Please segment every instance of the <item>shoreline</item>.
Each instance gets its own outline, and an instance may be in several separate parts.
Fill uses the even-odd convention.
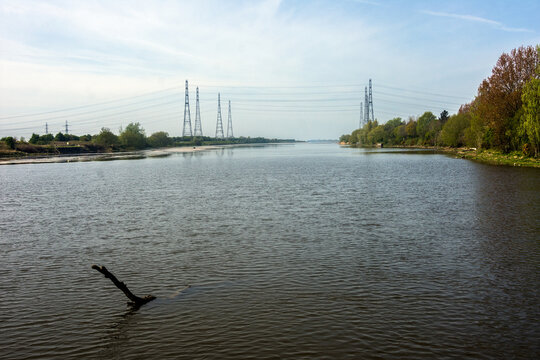
[[[204,145],[195,147],[181,147],[161,148],[124,152],[98,153],[85,153],[60,155],[56,154],[36,156],[18,157],[0,159],[0,165],[38,164],[49,163],[62,163],[77,162],[100,161],[127,160],[132,160],[156,157],[165,157],[179,153],[191,153],[200,151],[215,150],[228,145]]]
[[[430,150],[441,153],[446,155],[490,165],[535,168],[540,168],[540,160],[532,157],[527,157],[520,153],[516,152],[505,154],[499,151],[488,149],[490,150],[478,150],[474,148],[468,148],[464,147],[458,148],[427,146],[406,146],[402,145],[398,146],[390,145],[386,145],[380,149],[409,149]],[[368,146],[364,147],[360,146],[353,146],[349,144],[339,144],[345,146],[361,148],[378,148],[375,146]]]
[[[62,154],[56,154],[32,156],[4,158],[0,158],[0,166],[5,165],[35,164],[54,163],[86,162],[93,161],[135,160],[140,159],[166,157],[176,154],[185,153],[191,153],[229,148],[240,147],[261,147],[261,146],[290,144],[292,143],[283,143],[277,142],[275,143],[260,143],[238,144],[209,145],[193,146],[171,147],[149,149],[124,152],[96,153]]]

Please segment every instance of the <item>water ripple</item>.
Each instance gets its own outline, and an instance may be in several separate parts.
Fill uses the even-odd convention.
[[[299,145],[209,152],[195,156],[173,155],[167,158],[130,161],[21,165],[0,168],[0,274],[0,359],[77,358],[182,358],[259,359],[301,358],[318,359],[400,358],[540,358],[538,320],[540,291],[538,238],[540,234],[540,175],[537,170],[490,167],[434,154],[386,153],[371,156],[358,149],[346,149],[328,145]],[[159,298],[133,313],[125,307],[126,298],[113,285],[89,267],[95,263],[106,265],[138,295],[153,294]]]

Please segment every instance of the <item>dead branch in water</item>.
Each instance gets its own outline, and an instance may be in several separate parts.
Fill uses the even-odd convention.
[[[119,289],[132,301],[127,303],[136,308],[140,307],[140,306],[145,304],[150,301],[151,301],[157,298],[152,295],[146,295],[143,299],[133,294],[124,283],[120,281],[111,273],[107,270],[105,266],[92,265],[92,269],[96,270],[103,274],[105,278],[109,278],[113,282],[115,286]]]

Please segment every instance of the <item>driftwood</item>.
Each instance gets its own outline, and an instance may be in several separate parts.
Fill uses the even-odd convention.
[[[135,308],[137,308],[157,298],[152,295],[146,295],[145,297],[141,298],[133,294],[124,283],[120,281],[111,273],[107,270],[105,266],[92,265],[92,269],[96,270],[103,274],[105,278],[109,278],[113,282],[115,286],[119,289],[132,301],[127,303]]]

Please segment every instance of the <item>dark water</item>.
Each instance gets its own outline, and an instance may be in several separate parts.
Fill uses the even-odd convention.
[[[72,358],[300,359],[422,358],[538,358],[540,354],[540,170],[489,166],[435,154],[377,152],[309,144],[227,149],[145,160],[0,166],[0,359]],[[90,266],[95,263],[105,265],[139,295],[152,294],[159,298],[131,314],[127,309],[124,295]]]

